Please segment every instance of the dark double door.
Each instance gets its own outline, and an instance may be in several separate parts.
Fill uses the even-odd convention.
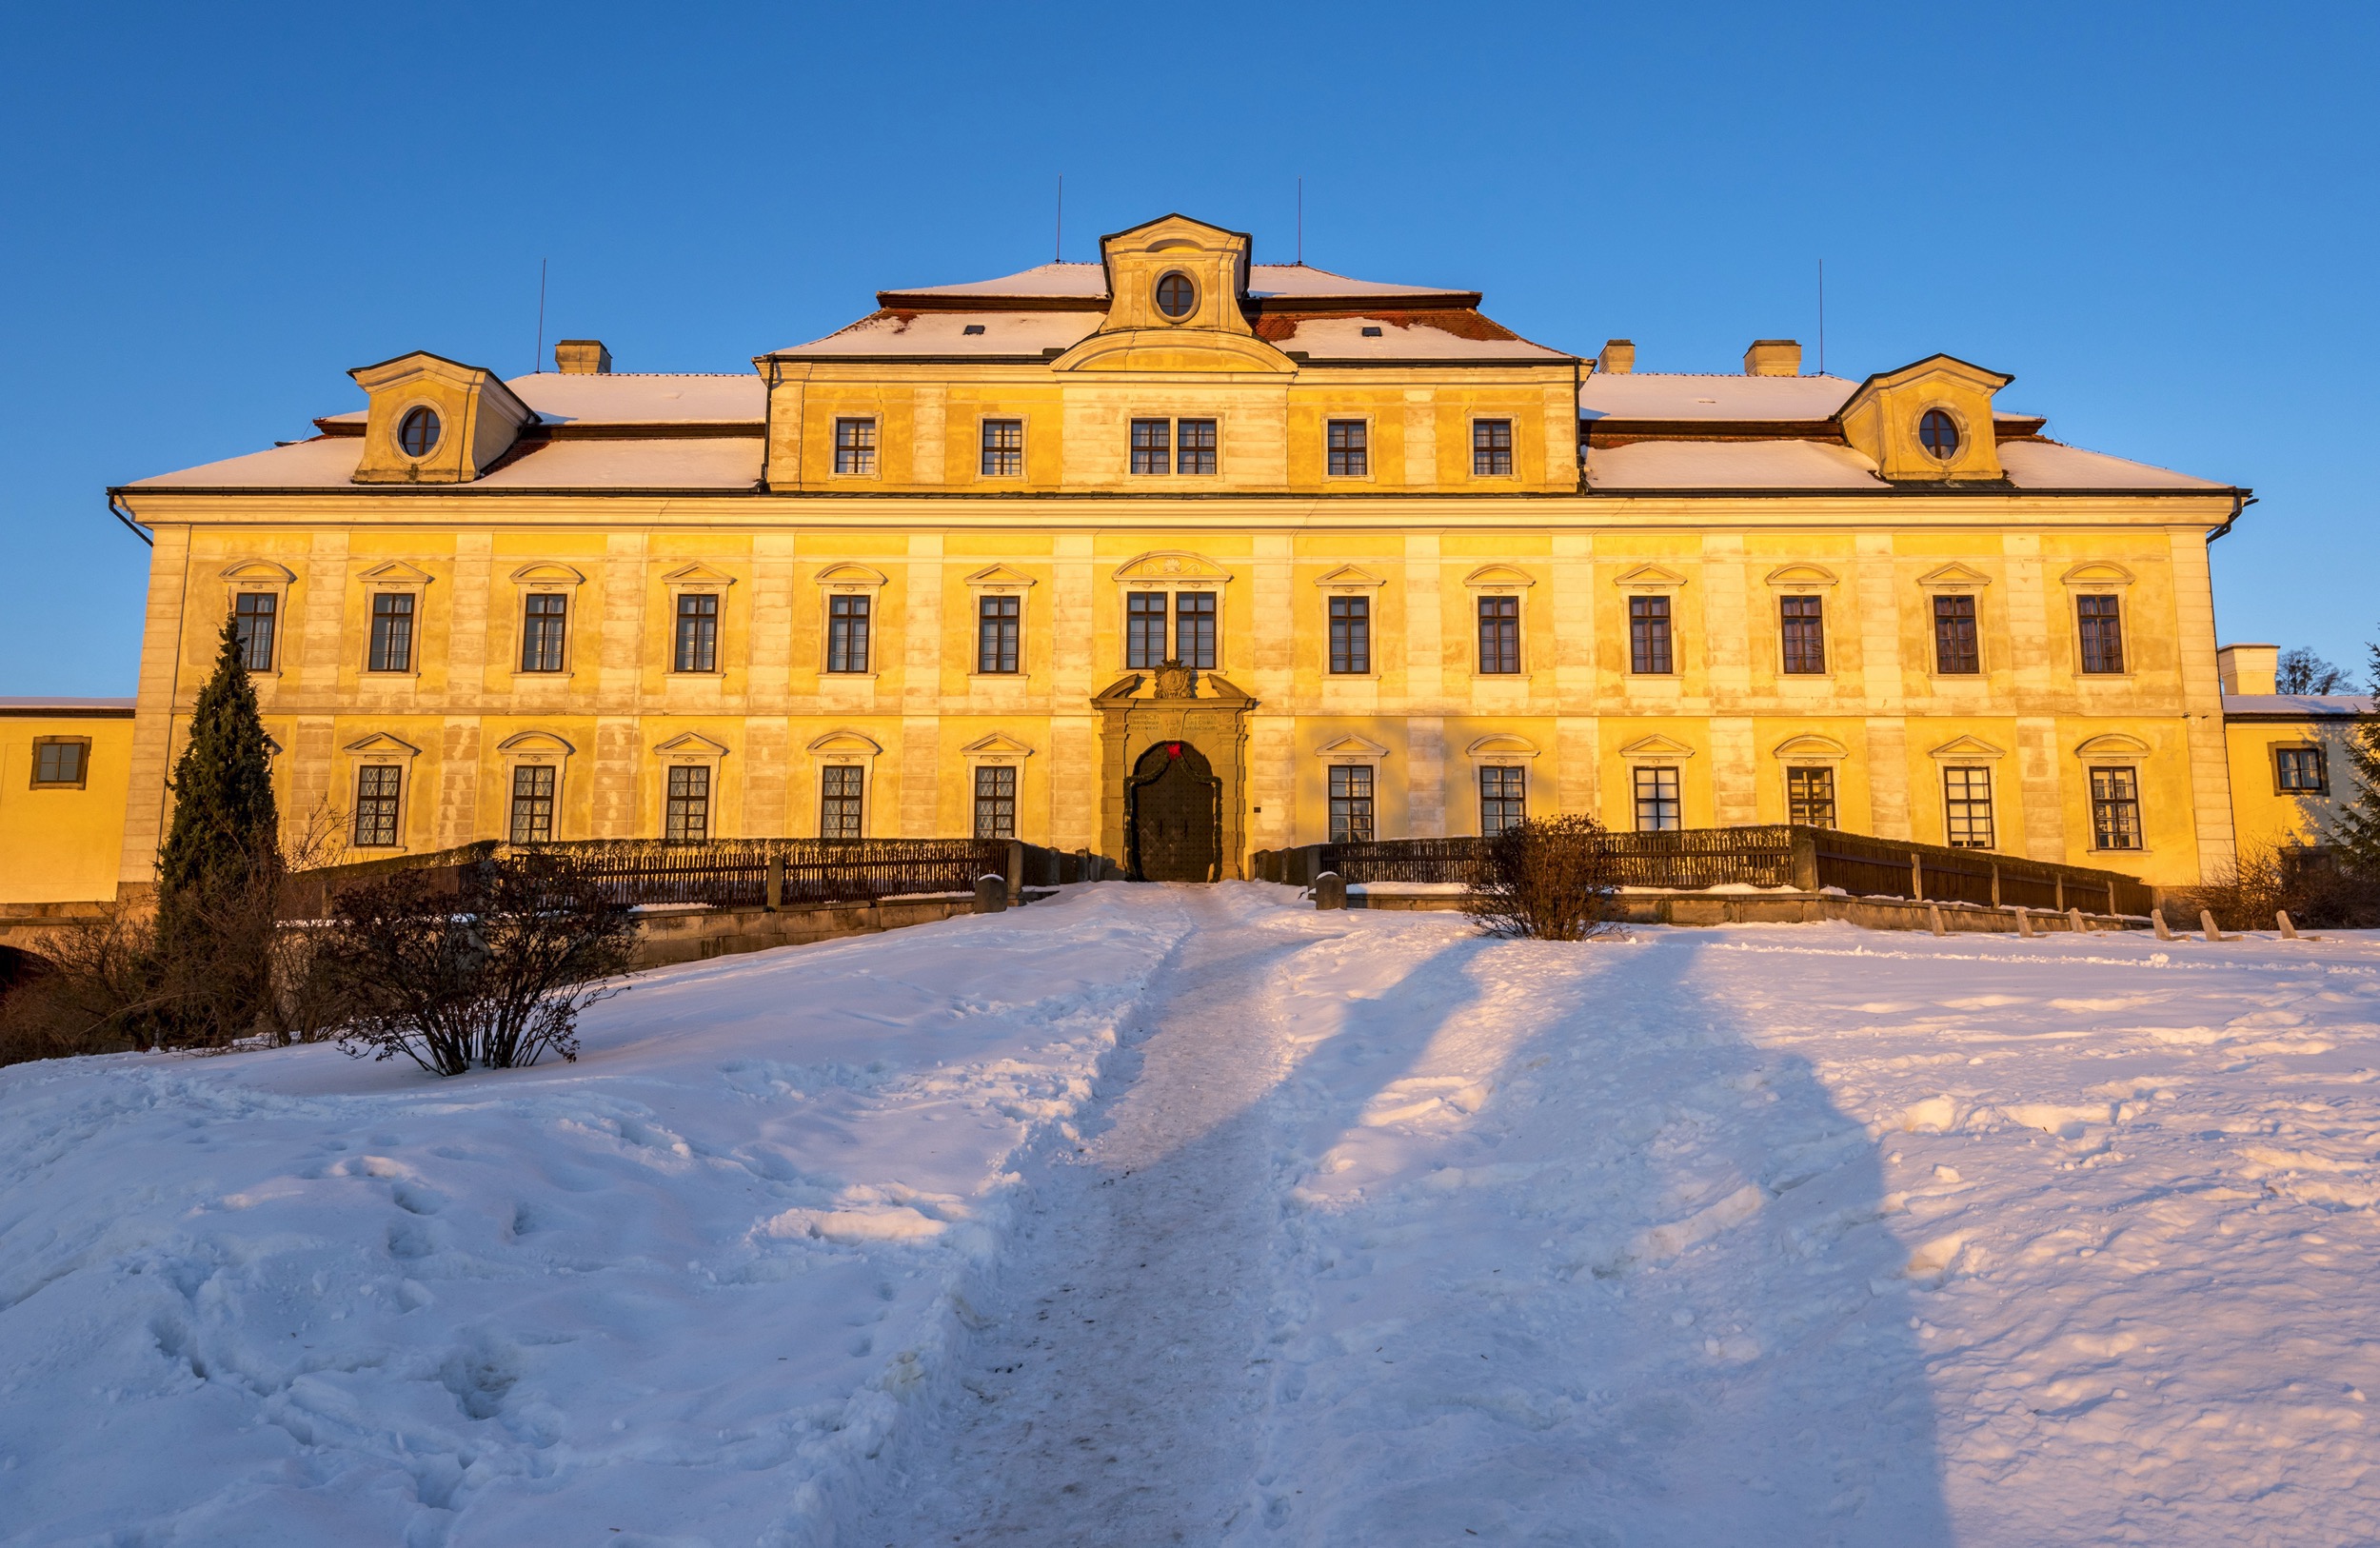
[[[1133,872],[1140,880],[1155,882],[1207,882],[1217,879],[1220,857],[1220,784],[1206,759],[1188,742],[1169,741],[1151,746],[1138,761],[1127,790]]]

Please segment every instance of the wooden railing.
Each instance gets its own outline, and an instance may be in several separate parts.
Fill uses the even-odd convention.
[[[1728,885],[1843,891],[1848,894],[2058,910],[2074,907],[2095,914],[2145,917],[2155,903],[2152,887],[2121,873],[1798,825],[1774,824],[1608,835],[1619,885],[1694,890]],[[1482,842],[1475,838],[1439,838],[1311,845],[1255,854],[1252,868],[1258,879],[1307,886],[1326,869],[1352,883],[1461,883],[1469,880]]]
[[[585,841],[519,847],[491,841],[444,851],[293,873],[284,883],[280,912],[284,919],[321,918],[337,892],[402,869],[425,869],[447,886],[468,866],[508,855],[539,851],[569,855],[586,864],[615,901],[627,905],[683,904],[754,907],[872,900],[902,895],[971,892],[981,875],[1008,877],[1012,893],[1024,886],[1056,885],[1114,873],[1099,857],[1001,840],[949,839],[819,840],[815,839],[724,839],[700,842]]]

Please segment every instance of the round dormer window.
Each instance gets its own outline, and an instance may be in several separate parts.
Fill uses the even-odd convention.
[[[1955,456],[1960,447],[1961,439],[1959,428],[1952,415],[1942,409],[1929,409],[1922,415],[1918,428],[1919,440],[1925,450],[1937,460],[1948,462]]]
[[[1166,274],[1158,281],[1155,292],[1156,303],[1160,312],[1169,319],[1179,320],[1189,316],[1196,308],[1198,298],[1196,286],[1187,275],[1175,270]]]
[[[426,456],[439,445],[442,426],[438,416],[431,407],[416,407],[407,411],[401,419],[397,438],[400,448],[407,457],[418,458]]]

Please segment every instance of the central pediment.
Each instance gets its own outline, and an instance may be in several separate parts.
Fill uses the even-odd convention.
[[[1102,264],[1108,287],[1109,308],[1099,328],[1052,362],[1053,369],[1153,372],[1236,372],[1294,373],[1297,365],[1277,347],[1257,337],[1245,307],[1251,237],[1176,214],[1171,214],[1101,239]]]

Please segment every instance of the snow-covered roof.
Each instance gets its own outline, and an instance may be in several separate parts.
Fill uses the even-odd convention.
[[[1055,298],[1100,300],[1107,296],[1106,272],[1101,263],[1065,262],[1043,265],[992,279],[930,286],[887,288],[883,296],[962,299],[996,298]],[[1462,288],[1418,286],[1357,279],[1308,266],[1258,264],[1250,266],[1249,293],[1255,299],[1469,295]]]
[[[1049,349],[1070,347],[1099,326],[1100,313],[1080,311],[880,312],[821,338],[780,353],[864,357],[972,355],[1038,357]]]
[[[1608,490],[1636,489],[1885,489],[1891,487],[1865,455],[1843,445],[1801,439],[1769,440],[1651,440],[1591,448],[1586,459],[1589,487]],[[2017,440],[2001,443],[1998,449],[2009,485],[2022,490],[2199,490],[2217,492],[2231,487],[2166,469],[2044,441]]]
[[[1579,393],[1581,418],[1664,421],[1739,421],[1782,420],[1809,422],[1826,421],[1847,400],[1857,384],[1831,375],[1776,376],[1664,373],[1595,373],[1584,380]]]
[[[131,717],[137,702],[133,698],[53,697],[0,697],[0,716],[72,718],[76,717],[119,719]]]
[[[2283,718],[2348,718],[2373,715],[2375,699],[2367,695],[2307,695],[2274,694],[2255,695],[2227,694],[2222,697],[2226,716],[2261,719]]]
[[[1998,455],[2011,484],[2025,489],[2195,489],[2212,492],[2231,487],[2228,485],[2046,440],[2011,440],[1998,445]]]
[[[763,424],[765,412],[765,386],[756,373],[574,373],[542,372],[507,379],[506,385],[546,424]],[[362,425],[367,419],[365,409],[324,417],[322,425]]]
[[[532,441],[473,484],[421,486],[439,492],[490,489],[742,489],[759,482],[764,442],[760,436]],[[135,491],[188,489],[319,489],[349,486],[364,447],[360,438],[337,436],[315,439],[162,475],[129,486]]]
[[[1515,337],[1486,339],[1467,337],[1430,324],[1427,314],[1393,313],[1376,317],[1291,318],[1294,326],[1286,336],[1272,339],[1282,350],[1301,352],[1316,360],[1382,361],[1429,360],[1564,361],[1572,358],[1562,352]]]

